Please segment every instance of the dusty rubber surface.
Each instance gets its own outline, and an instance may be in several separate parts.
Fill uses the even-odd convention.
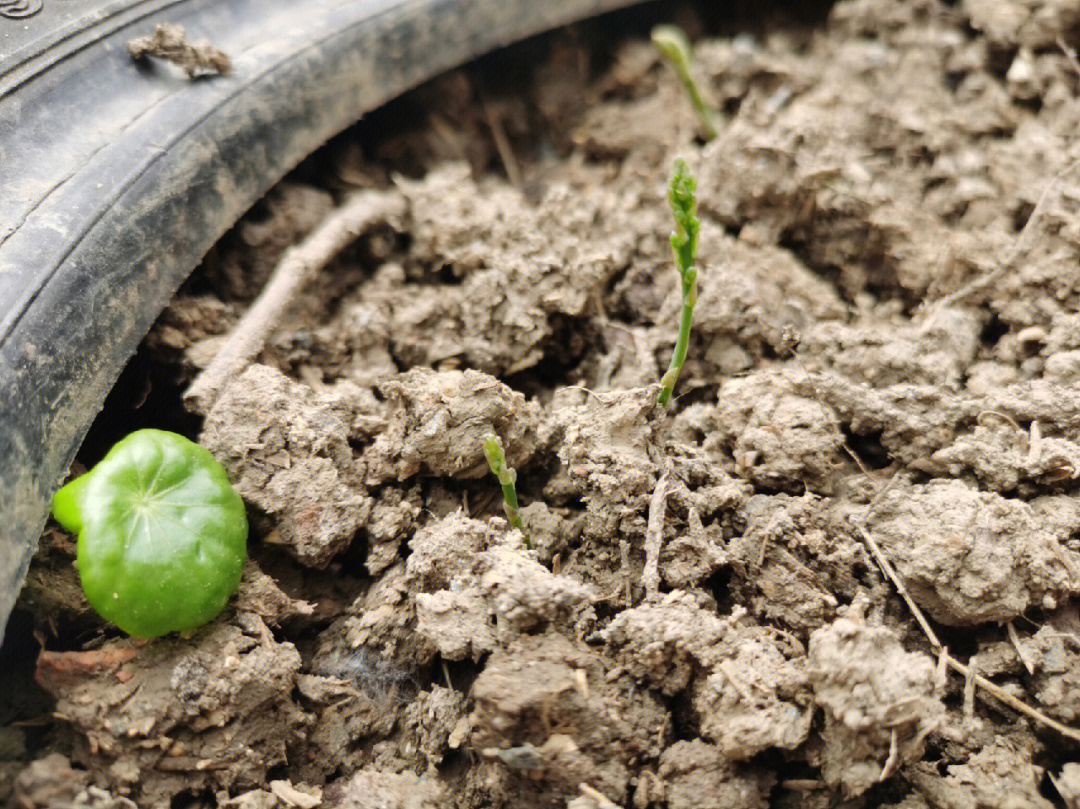
[[[253,557],[232,608],[202,631],[137,647],[101,628],[79,599],[66,535],[47,531],[20,605],[46,638],[36,675],[58,717],[44,733],[4,728],[0,784],[30,807],[65,787],[85,805],[166,807],[176,798],[225,807],[667,807],[671,809],[1073,807],[1080,799],[1076,743],[1013,713],[947,671],[868,551],[861,530],[876,540],[952,655],[1049,718],[1073,726],[1080,718],[1080,545],[1080,319],[1077,132],[1080,76],[1068,52],[1080,21],[1064,4],[853,0],[812,25],[760,21],[697,43],[698,68],[725,114],[720,138],[704,145],[677,81],[640,37],[624,42],[610,67],[590,76],[588,39],[556,39],[513,96],[492,92],[472,73],[452,74],[414,96],[419,123],[388,139],[335,143],[322,163],[286,181],[219,245],[148,336],[145,354],[187,382],[204,365],[284,252],[355,186],[394,187],[407,213],[336,260],[282,322],[266,350],[199,421],[198,437],[226,466],[253,513]],[[688,362],[669,413],[653,404],[679,313],[663,184],[678,154],[698,173],[702,218],[701,291]],[[498,486],[485,469],[482,436],[499,433],[517,477],[531,549],[501,518]],[[992,272],[994,283],[952,296]]]

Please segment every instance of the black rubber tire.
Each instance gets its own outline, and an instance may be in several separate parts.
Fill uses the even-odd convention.
[[[362,115],[422,81],[495,48],[551,28],[632,3],[628,0],[42,0],[0,0],[0,569],[0,638],[46,518],[49,502],[119,372],[179,285],[217,239],[289,169]],[[208,39],[232,58],[232,74],[193,82],[172,65],[137,66],[128,56],[126,42],[165,21],[182,25],[192,40]]]

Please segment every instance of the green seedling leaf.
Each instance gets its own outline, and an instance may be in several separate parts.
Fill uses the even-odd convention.
[[[230,484],[224,469],[206,449],[175,433],[148,429],[134,432],[116,444],[91,471],[61,488],[53,500],[53,516],[67,529],[78,534],[77,565],[84,591],[90,604],[100,615],[131,635],[150,638],[203,625],[217,616],[238,586],[246,556],[247,520],[243,501]]]

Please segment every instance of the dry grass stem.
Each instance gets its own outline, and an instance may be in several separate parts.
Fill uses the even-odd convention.
[[[1034,675],[1034,665],[1027,654],[1022,647],[1013,622],[1009,621],[1006,625],[1007,632],[1009,639],[1017,654],[1029,675]]]
[[[504,128],[502,120],[494,106],[485,96],[482,100],[482,107],[485,120],[491,133],[494,144],[509,181],[514,188],[521,190],[524,184],[520,167]]]
[[[592,800],[598,809],[622,809],[618,805],[609,799],[600,792],[594,788],[585,783],[580,783],[579,789],[582,795]]]

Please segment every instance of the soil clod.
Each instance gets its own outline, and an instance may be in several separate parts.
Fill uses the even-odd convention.
[[[173,24],[158,24],[152,35],[134,38],[128,42],[128,49],[132,59],[138,61],[151,57],[157,57],[178,65],[192,78],[214,74],[228,74],[232,67],[230,58],[225,52],[211,45],[206,39],[193,43],[189,42],[183,27]]]

